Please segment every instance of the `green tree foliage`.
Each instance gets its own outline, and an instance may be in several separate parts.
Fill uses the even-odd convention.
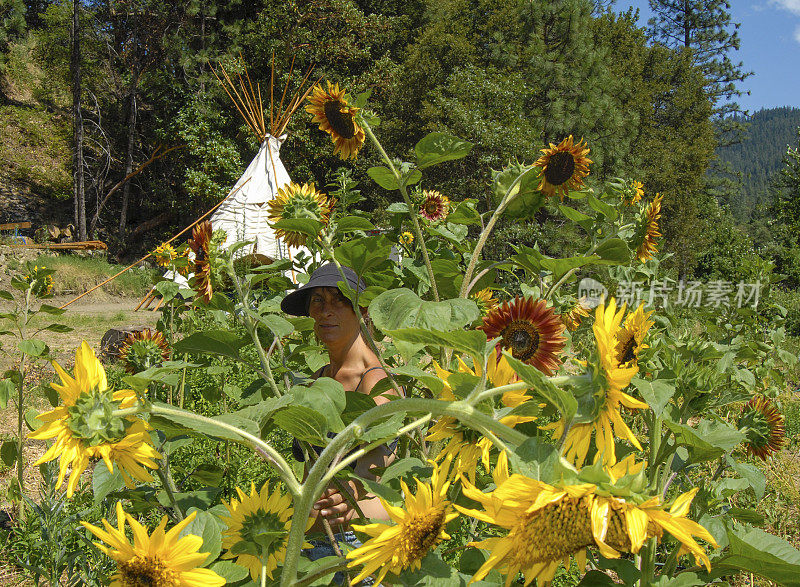
[[[737,144],[720,147],[717,151],[718,156],[732,171],[732,179],[741,180],[741,189],[729,202],[730,209],[739,222],[747,222],[758,217],[757,207],[769,205],[771,200],[770,187],[774,177],[784,165],[783,160],[786,153],[787,146],[794,142],[797,128],[800,127],[800,109],[792,107],[760,109],[749,116],[742,116],[737,119],[748,126],[743,141]]]
[[[733,23],[730,14],[730,2],[726,0],[649,0],[650,7],[655,16],[649,20],[649,31],[652,38],[668,47],[690,50],[692,63],[699,67],[706,79],[706,88],[715,108],[715,114],[720,117],[740,109],[734,100],[742,94],[736,84],[753,73],[745,71],[742,62],[734,63],[728,53],[739,49],[740,41],[738,34],[739,23]]]
[[[25,13],[26,9],[24,0],[0,0],[0,50],[3,54],[7,52],[9,42],[23,34],[25,30]]]

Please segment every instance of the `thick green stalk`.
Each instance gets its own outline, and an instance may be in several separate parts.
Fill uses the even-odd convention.
[[[400,174],[397,170],[392,161],[374,134],[370,126],[361,118],[360,123],[364,129],[367,135],[376,147],[398,183],[400,193],[409,211],[409,216],[412,222],[413,229],[422,253],[424,263],[428,272],[435,301],[439,301],[439,296],[434,272],[430,260],[427,248],[417,216],[413,213],[412,204],[405,185]]]
[[[528,168],[517,177],[508,189],[500,204],[494,212],[486,226],[481,233],[464,276],[461,289],[459,293],[459,297],[466,298],[469,293],[468,289],[470,285],[472,275],[483,248],[489,236],[501,214],[520,192],[513,193],[514,188],[519,184],[522,178],[531,168]]]
[[[223,421],[211,419],[192,412],[159,406],[150,406],[147,410],[141,407],[115,411],[113,415],[124,416],[139,412],[146,411],[153,414],[161,414],[167,416],[179,416],[184,419],[189,419],[213,425],[227,430],[236,434],[253,445],[257,451],[270,461],[276,468],[288,490],[295,496],[300,495],[301,487],[294,475],[290,466],[280,454],[267,443],[259,438]]]
[[[406,413],[419,412],[456,417],[462,424],[481,432],[492,431],[499,438],[515,446],[521,444],[527,437],[523,434],[500,423],[466,403],[460,401],[452,402],[415,398],[408,398],[393,401],[374,407],[357,418],[335,437],[323,451],[308,473],[300,495],[295,499],[293,521],[289,534],[281,583],[281,587],[290,587],[296,584],[298,562],[305,532],[305,522],[310,516],[314,501],[324,489],[323,481],[326,475],[326,470],[334,459],[353,441],[357,439],[369,425],[378,420],[396,413]]]

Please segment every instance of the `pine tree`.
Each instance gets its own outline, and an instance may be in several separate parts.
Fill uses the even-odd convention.
[[[728,53],[739,49],[740,41],[738,33],[739,23],[732,23],[730,11],[731,6],[729,0],[649,0],[649,5],[655,16],[649,20],[649,34],[652,39],[670,48],[680,48],[691,51],[692,64],[699,67],[706,79],[706,89],[715,108],[715,115],[721,118],[731,113],[739,111],[739,106],[734,100],[743,93],[736,86],[753,73],[744,71],[742,62],[734,63]]]

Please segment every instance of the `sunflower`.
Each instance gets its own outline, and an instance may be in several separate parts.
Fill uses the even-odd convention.
[[[119,358],[127,372],[132,374],[140,372],[169,359],[171,355],[171,350],[163,335],[160,331],[147,328],[141,331],[130,333],[119,348]]]
[[[363,525],[353,525],[353,529],[371,536],[363,545],[347,554],[350,568],[363,565],[363,569],[351,582],[355,584],[377,571],[376,584],[380,584],[388,572],[398,575],[405,569],[419,569],[421,560],[428,552],[442,541],[450,538],[445,529],[446,525],[458,516],[447,498],[447,492],[451,482],[449,478],[451,460],[447,458],[442,464],[434,466],[430,484],[416,480],[417,488],[416,495],[412,494],[405,482],[401,480],[401,485],[405,499],[405,508],[395,507],[381,500],[394,525],[379,523]]]
[[[268,202],[269,212],[269,220],[272,224],[282,220],[309,219],[326,224],[336,200],[328,200],[324,194],[317,191],[313,183],[300,185],[292,182],[279,188],[275,198]],[[303,233],[287,229],[277,228],[274,233],[279,237],[284,239],[289,247],[300,247],[306,243],[307,235]]]
[[[25,276],[24,280],[31,288],[32,294],[37,297],[47,297],[53,292],[53,285],[52,270],[48,270],[43,266],[41,267],[37,265],[33,266],[28,265],[29,271]]]
[[[535,300],[531,298],[518,297],[510,302],[506,302],[488,313],[479,329],[484,331],[489,340],[499,336],[503,339],[498,343],[498,347],[510,350],[513,357],[535,367],[547,375],[552,376],[562,362],[559,356],[565,345],[566,339],[562,334],[565,328],[563,323],[543,299]]]
[[[192,273],[194,266],[193,260],[190,256],[191,249],[187,246],[184,246],[177,254],[175,261],[175,266],[178,273],[179,274],[184,277],[188,277]]]
[[[61,487],[67,471],[71,466],[71,473],[67,486],[67,496],[72,497],[83,472],[93,459],[102,458],[109,471],[113,471],[113,463],[117,462],[127,486],[134,486],[131,477],[143,482],[151,482],[154,478],[143,468],[157,469],[156,460],[162,456],[153,448],[148,425],[136,417],[121,418],[112,415],[113,410],[133,407],[138,402],[133,390],[114,391],[108,388],[105,371],[85,340],[77,352],[73,379],[55,361],[53,365],[63,384],[50,384],[60,395],[63,405],[36,417],[46,423],[28,435],[31,439],[44,440],[55,439],[54,443],[33,466],[60,458],[60,472],[56,487]]]
[[[665,530],[682,544],[682,551],[691,553],[698,565],[703,564],[710,572],[710,560],[703,547],[696,542],[695,535],[716,548],[719,546],[709,532],[701,525],[687,518],[692,501],[699,488],[695,488],[676,497],[669,511],[665,511],[659,496],[654,496],[640,503],[612,495],[598,495],[595,499],[592,512],[592,524],[596,545],[605,558],[617,558],[621,552],[637,553],[649,538],[656,537],[660,540]]]
[[[477,304],[482,317],[486,316],[489,312],[493,311],[498,305],[498,300],[493,295],[491,288],[485,288],[469,296],[471,300],[472,298]]]
[[[436,456],[434,460],[451,459],[455,464],[457,470],[464,471],[474,483],[478,461],[482,462],[486,470],[490,471],[490,457],[493,444],[490,439],[471,429],[461,425],[457,419],[445,416],[430,428],[426,440],[433,441],[446,441],[445,445]],[[498,360],[488,360],[487,379],[494,387],[500,387],[517,380],[517,376],[502,354]],[[444,383],[444,388],[440,395],[442,399],[452,401],[456,399],[448,382],[451,373],[443,369],[434,361],[437,374]],[[505,407],[516,407],[530,399],[523,391],[507,392],[502,396],[502,402]],[[512,415],[500,417],[499,422],[513,428],[518,424],[535,420],[533,416]],[[482,371],[478,369],[474,372],[458,356],[459,372],[480,376]]]
[[[312,123],[318,123],[321,130],[331,135],[331,140],[335,143],[334,154],[338,152],[341,159],[356,158],[358,152],[365,140],[365,133],[356,121],[356,113],[361,109],[349,105],[345,97],[345,89],[340,89],[338,83],[334,84],[327,82],[327,90],[323,89],[321,85],[317,84],[308,99],[310,104],[305,107],[306,111],[313,115]]]
[[[636,180],[633,180],[630,187],[629,186],[627,195],[631,198],[627,198],[623,194],[623,200],[625,204],[630,205],[635,204],[641,200],[644,194],[643,185],[642,183]]]
[[[197,295],[202,298],[205,303],[209,303],[213,294],[213,288],[211,276],[211,269],[210,250],[213,231],[211,222],[207,221],[203,221],[194,227],[192,233],[192,237],[188,242],[190,248],[194,255],[193,282],[193,287]]]
[[[95,543],[98,548],[117,563],[117,569],[110,587],[126,587],[143,585],[193,587],[214,587],[223,585],[227,582],[212,570],[200,568],[210,553],[198,552],[204,543],[201,537],[190,534],[180,538],[180,533],[197,517],[194,511],[182,521],[166,532],[167,516],[163,517],[150,537],[144,527],[123,510],[121,503],[116,503],[117,527],[112,526],[106,519],[101,520],[105,530],[82,521],[82,525],[98,538],[107,544]],[[125,535],[125,520],[130,524],[134,539],[133,545]]]
[[[617,357],[618,340],[625,305],[618,312],[613,297],[605,308],[602,304],[596,309],[596,316],[593,328],[597,346],[597,359],[590,365],[591,385],[594,397],[595,409],[593,421],[575,424],[568,431],[564,446],[565,458],[579,466],[585,461],[590,446],[592,431],[596,432],[597,459],[602,454],[602,463],[613,465],[616,461],[614,437],[626,438],[635,447],[641,451],[641,445],[622,418],[620,413],[623,406],[632,409],[647,409],[648,405],[623,392],[638,371],[638,365],[634,363],[621,366]],[[557,439],[564,434],[564,421],[560,420],[541,428],[553,430],[553,437]]]
[[[744,431],[746,438],[744,445],[746,450],[749,454],[765,460],[774,453],[780,450],[785,441],[784,417],[776,408],[769,399],[760,395],[751,399],[745,406],[743,412],[738,421],[738,428]]]
[[[404,231],[400,236],[399,242],[403,245],[408,246],[412,244],[414,240],[414,235],[408,231]]]
[[[277,487],[270,494],[269,482],[265,482],[259,493],[252,482],[249,496],[237,487],[238,500],[233,498],[229,504],[224,504],[230,514],[224,520],[229,525],[223,536],[222,547],[228,550],[222,558],[230,559],[238,557],[236,564],[248,568],[254,581],[259,581],[263,565],[271,579],[274,570],[284,561],[287,540],[292,518],[293,510],[290,497],[280,492]],[[309,519],[308,528],[313,523],[313,519]],[[312,547],[308,543],[302,547]]]
[[[663,235],[659,231],[659,226],[658,221],[661,215],[661,205],[663,197],[657,193],[654,200],[650,203],[642,220],[638,231],[636,240],[639,244],[636,253],[637,257],[640,262],[645,262],[651,259],[657,251],[657,246],[655,240]]]
[[[633,361],[636,361],[641,350],[649,347],[643,342],[646,334],[654,322],[649,319],[653,311],[644,313],[644,302],[636,309],[636,311],[628,314],[625,319],[624,326],[617,332],[616,359],[619,365],[625,365]]]
[[[178,255],[172,246],[167,243],[163,243],[154,250],[152,254],[157,264],[162,267],[167,267],[176,259]]]
[[[713,537],[701,526],[686,518],[695,489],[680,496],[667,513],[661,505],[659,497],[642,496],[632,492],[631,487],[642,467],[624,461],[625,471],[593,471],[606,474],[603,486],[582,482],[580,477],[563,480],[556,486],[515,474],[508,476],[505,452],[498,461],[507,470],[495,475],[496,489],[484,494],[462,476],[462,489],[465,496],[483,505],[483,511],[454,506],[463,514],[508,530],[506,535],[469,544],[489,551],[490,556],[472,579],[481,581],[494,567],[506,575],[506,587],[512,584],[519,572],[524,574],[526,586],[536,578],[545,583],[551,580],[562,560],[567,566],[570,557],[575,557],[580,567],[585,565],[587,547],[596,546],[605,557],[616,558],[623,552],[638,552],[648,537],[662,537],[664,529],[668,531],[710,569],[709,560],[703,548],[693,539],[697,536],[716,547]],[[626,474],[625,486],[618,488],[613,483]],[[639,476],[639,487],[644,479]]]
[[[583,297],[579,299],[567,313],[561,315],[562,322],[564,323],[567,330],[573,332],[579,327],[582,322],[583,318],[590,315],[591,309],[585,302],[587,298]]]
[[[539,175],[540,179],[539,190],[549,196],[559,195],[561,199],[571,190],[580,190],[583,186],[583,179],[589,175],[588,164],[593,162],[585,156],[590,152],[583,139],[577,143],[573,143],[573,136],[571,135],[557,145],[550,143],[549,148],[541,149],[543,155],[538,158],[534,165],[541,168]]]
[[[450,206],[450,201],[448,197],[435,190],[423,190],[423,199],[419,211],[420,215],[432,222],[440,221],[446,218],[449,212]]]

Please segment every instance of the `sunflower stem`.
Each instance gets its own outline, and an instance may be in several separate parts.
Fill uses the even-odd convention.
[[[469,294],[469,290],[472,285],[471,279],[474,272],[477,261],[488,238],[500,216],[519,193],[519,190],[514,193],[514,188],[520,183],[523,176],[533,167],[527,167],[521,174],[516,177],[506,192],[500,204],[495,210],[489,221],[481,233],[470,260],[467,270],[464,275],[460,292],[459,297],[466,298]]]
[[[423,258],[431,283],[431,288],[436,302],[440,300],[434,273],[417,215],[412,212],[412,205],[405,184],[401,175],[397,170],[394,164],[380,143],[367,122],[361,116],[359,120],[365,132],[376,147],[398,183],[400,193],[409,211],[409,215]]]
[[[323,478],[321,483],[327,485],[335,476],[339,472],[372,450],[384,444],[385,440],[379,440],[368,444],[361,448],[351,453],[338,464],[330,470]],[[428,414],[401,428],[397,432],[397,438],[423,425],[432,419],[432,414]]]
[[[266,442],[251,434],[225,422],[200,415],[193,412],[156,405],[153,405],[146,409],[141,407],[114,411],[112,415],[123,416],[144,411],[154,414],[170,417],[178,417],[212,425],[234,433],[254,446],[259,453],[275,466],[288,490],[295,496],[300,495],[302,489],[291,468],[284,458]]]
[[[260,581],[261,587],[266,587],[267,569],[266,565],[262,565],[261,572],[261,579]]]
[[[177,503],[175,496],[176,488],[170,472],[167,453],[165,453],[162,458],[163,467],[156,468],[156,471],[161,481],[169,500],[177,522],[184,520],[184,515]]]
[[[576,272],[578,268],[572,268],[565,273],[559,280],[551,286],[543,297],[548,300],[552,294]],[[595,244],[582,256],[587,257],[592,255],[597,248],[598,248],[599,244]]]
[[[646,542],[642,550],[640,565],[641,578],[640,579],[640,587],[649,587],[652,583],[652,579],[654,578],[656,549],[655,547],[657,538],[653,537]]]
[[[17,390],[18,431],[17,462],[17,479],[19,495],[19,519],[24,521],[25,517],[23,476],[24,470],[24,432],[23,428],[24,418],[23,410],[25,371],[25,363],[26,353],[22,352],[20,356],[19,374],[20,374]],[[30,315],[30,306],[33,286],[32,282],[26,291],[24,320],[22,324],[18,324],[20,335],[20,340],[25,340],[25,336]]]
[[[263,372],[263,377],[267,382],[275,397],[279,397],[283,395],[280,391],[273,376],[270,364],[270,358],[265,352],[258,336],[257,327],[252,318],[248,315],[249,305],[249,296],[245,296],[240,284],[236,275],[232,257],[228,259],[227,268],[231,279],[236,289],[239,298],[243,306],[242,319],[244,325],[255,346]]]
[[[483,433],[488,430],[494,432],[497,437],[517,447],[528,437],[520,432],[512,429],[475,409],[471,404],[461,401],[454,402],[417,398],[403,398],[376,406],[362,414],[342,430],[325,448],[309,471],[301,491],[295,500],[295,508],[286,548],[285,561],[281,578],[281,587],[290,587],[296,585],[298,562],[305,532],[306,522],[310,516],[312,507],[316,499],[327,486],[324,482],[326,475],[326,470],[337,455],[344,450],[371,424],[376,421],[396,413],[405,413],[420,412],[454,417],[467,426]]]

